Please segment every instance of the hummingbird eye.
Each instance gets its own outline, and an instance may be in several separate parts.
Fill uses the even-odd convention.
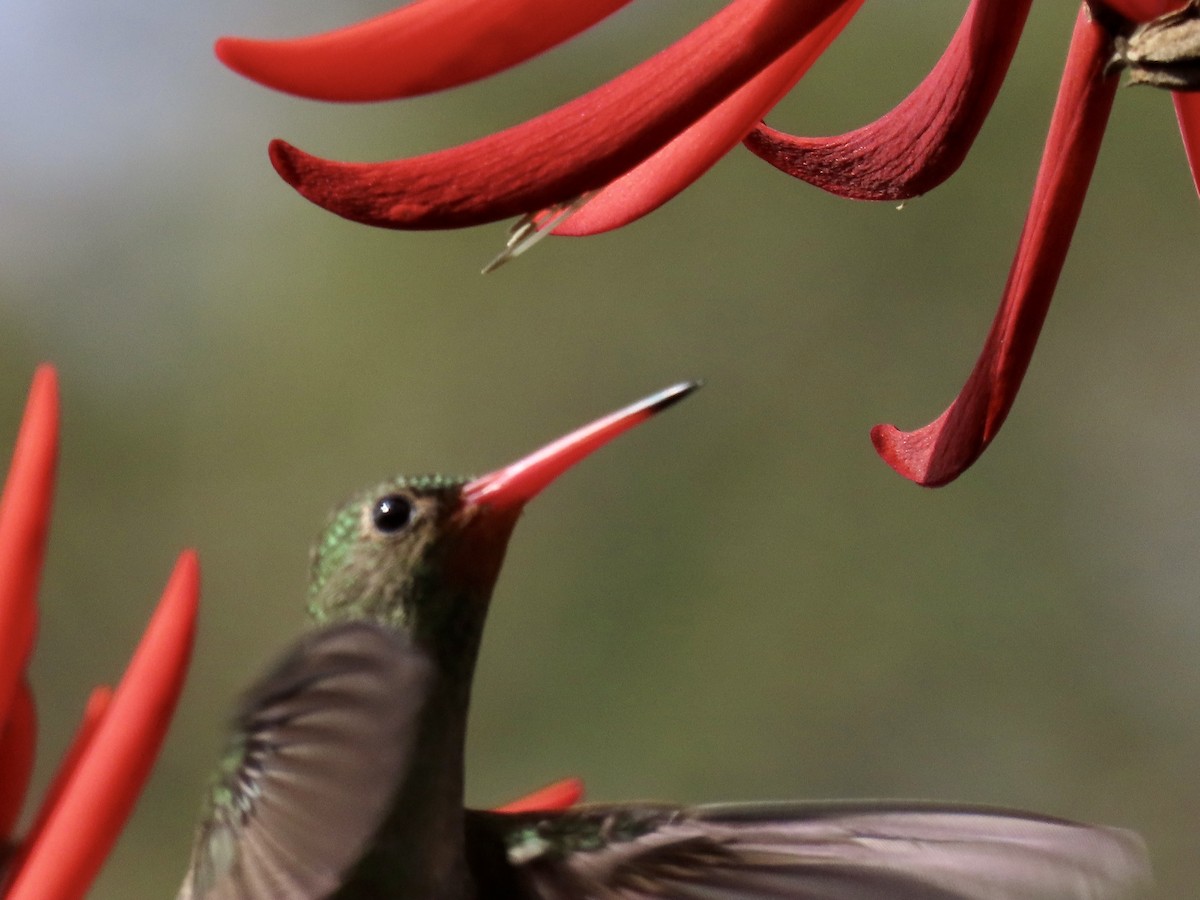
[[[392,494],[381,498],[376,501],[372,514],[372,519],[376,529],[382,533],[389,534],[399,531],[408,525],[412,516],[412,506],[409,500],[402,495]]]

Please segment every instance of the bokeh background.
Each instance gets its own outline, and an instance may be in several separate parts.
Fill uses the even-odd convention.
[[[621,232],[584,240],[552,239],[490,277],[477,272],[504,242],[504,225],[451,233],[397,234],[346,223],[300,200],[269,168],[264,146],[275,135],[335,159],[387,159],[449,146],[519,121],[591,88],[677,37],[721,3],[644,1],[553,53],[485,83],[406,103],[326,106],[274,94],[224,71],[209,50],[219,33],[281,36],[322,30],[391,8],[386,1],[328,3],[9,0],[0,35],[0,445],[10,446],[34,364],[55,361],[64,385],[64,446],[34,675],[41,719],[39,787],[67,742],[90,686],[117,679],[180,548],[197,547],[205,570],[201,632],[183,701],[150,784],[92,896],[172,897],[184,867],[199,796],[239,689],[300,629],[308,544],[329,506],[357,487],[397,472],[488,470],[587,420],[683,377],[705,377],[704,391],[576,469],[526,511],[497,593],[477,679],[469,749],[469,800],[494,805],[568,773],[585,777],[592,800],[899,796],[984,801],[1133,827],[1151,844],[1161,898],[1193,897],[1200,882],[1200,366],[1196,203],[1166,94],[1123,89],[1042,342],[1010,421],[988,455],[956,485],[930,492],[903,481],[874,457],[867,429],[880,420],[915,427],[940,412],[968,373],[994,310],[1022,224],[1074,14],[1071,3],[1037,4],[1004,89],[970,159],[946,186],[901,208],[832,199],[737,151],[670,205]],[[844,131],[889,110],[934,63],[965,7],[963,0],[875,0],[770,120],[807,134]]]

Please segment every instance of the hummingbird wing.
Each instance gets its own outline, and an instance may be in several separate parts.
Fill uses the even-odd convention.
[[[292,646],[245,695],[234,721],[234,730],[221,768],[210,789],[205,816],[196,833],[190,867],[178,897],[182,900],[299,900],[326,897],[337,888],[345,872],[356,863],[386,815],[399,776],[411,749],[432,666],[400,632],[369,623],[345,623],[314,631]]]
[[[680,808],[645,806],[586,806],[567,811],[510,815],[472,811],[467,830],[477,882],[502,885],[500,896],[531,900],[916,900],[1116,900],[1135,896],[1149,881],[1149,863],[1141,839],[1133,833],[1030,814],[980,807],[924,804],[838,802],[725,805]]]

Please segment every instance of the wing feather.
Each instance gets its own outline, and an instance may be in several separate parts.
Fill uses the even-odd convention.
[[[501,840],[526,897],[541,900],[870,900],[1122,900],[1134,897],[1150,882],[1145,846],[1134,833],[1032,814],[982,807],[910,803],[725,804],[690,808],[593,806],[563,812],[506,816],[488,813],[490,833]]]
[[[212,786],[206,817],[196,832],[191,865],[178,900],[252,900],[322,898],[333,892],[383,821],[412,744],[431,666],[400,633],[370,623],[345,623],[314,631],[292,646],[243,699],[222,770]]]

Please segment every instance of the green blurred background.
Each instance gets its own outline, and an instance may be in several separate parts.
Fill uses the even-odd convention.
[[[197,802],[237,692],[300,627],[308,544],[329,506],[357,487],[396,472],[488,470],[587,420],[685,376],[708,380],[702,393],[588,461],[531,506],[513,542],[482,652],[469,743],[469,800],[499,804],[556,777],[582,775],[594,800],[902,796],[992,802],[1137,828],[1152,846],[1161,898],[1193,897],[1200,880],[1200,484],[1196,202],[1166,94],[1123,89],[1042,342],[1009,423],[986,457],[958,483],[935,492],[914,488],[877,461],[867,436],[873,422],[918,426],[942,410],[970,369],[999,297],[1027,204],[1074,14],[1071,3],[1037,4],[1003,92],[967,164],[944,188],[902,207],[850,203],[790,180],[739,149],[668,207],[617,233],[585,240],[553,239],[488,278],[477,273],[504,241],[504,225],[451,233],[399,234],[348,224],[300,200],[269,168],[264,145],[277,135],[330,158],[385,159],[447,147],[521,120],[597,85],[681,34],[721,3],[645,1],[543,58],[482,84],[402,104],[322,106],[272,93],[224,71],[209,50],[218,33],[278,36],[324,30],[389,8],[387,1],[332,3],[7,2],[0,59],[0,446],[10,446],[34,364],[51,359],[63,378],[64,448],[33,677],[42,721],[37,790],[44,784],[93,684],[117,679],[180,548],[198,548],[205,576],[200,636],[182,704],[148,788],[92,896],[172,897],[184,867]],[[844,131],[889,110],[934,63],[966,3],[875,0],[770,120],[807,134]]]

